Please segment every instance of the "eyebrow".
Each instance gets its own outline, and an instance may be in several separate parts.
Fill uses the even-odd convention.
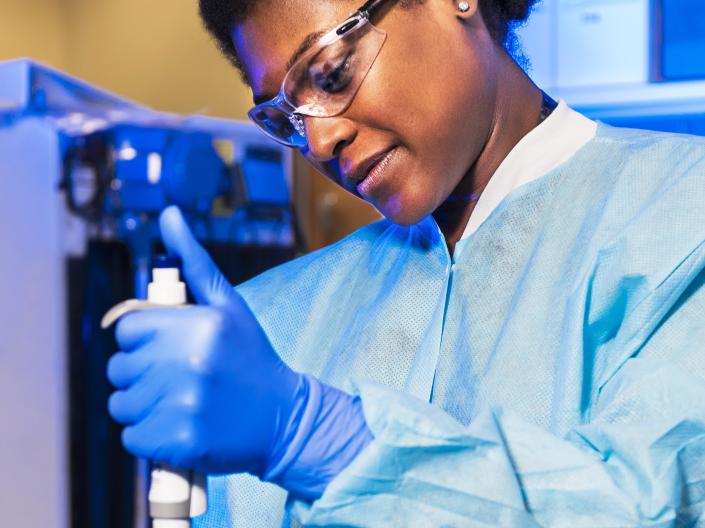
[[[330,29],[326,29],[310,33],[310,34],[305,37],[299,46],[289,59],[286,66],[287,73],[297,60],[307,51],[324,35],[330,31]],[[254,96],[254,104],[257,105],[270,100],[273,97],[266,95]]]

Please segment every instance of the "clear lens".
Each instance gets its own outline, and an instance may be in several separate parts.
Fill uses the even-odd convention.
[[[256,124],[269,136],[279,142],[289,146],[299,148],[306,145],[306,139],[301,128],[297,127],[289,114],[273,106],[266,106],[264,107],[256,107],[249,112],[250,119]],[[293,119],[298,119],[294,115]]]
[[[364,19],[360,19],[360,23],[335,41],[304,56],[292,67],[284,82],[284,95],[299,114],[317,117],[329,117],[340,114],[347,109],[375,60],[386,38],[386,34],[377,29]]]
[[[279,142],[292,147],[301,148],[307,144],[302,119],[298,116],[329,117],[341,114],[348,108],[378,55],[387,35],[370,24],[366,18],[358,16],[350,19],[336,29],[323,36],[317,45],[294,64],[285,77],[280,94],[277,98],[257,106],[249,112],[250,118],[268,135]]]

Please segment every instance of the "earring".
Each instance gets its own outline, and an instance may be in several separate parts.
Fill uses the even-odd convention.
[[[458,10],[463,13],[469,11],[470,7],[469,3],[465,1],[463,1],[458,4]]]

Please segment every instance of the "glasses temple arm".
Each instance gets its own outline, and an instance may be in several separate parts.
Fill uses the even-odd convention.
[[[357,11],[360,13],[368,17],[372,15],[386,0],[369,0]]]

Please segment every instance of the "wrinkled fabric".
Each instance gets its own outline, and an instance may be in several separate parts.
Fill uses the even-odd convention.
[[[509,194],[474,234],[459,243],[452,259],[432,218],[407,228],[382,221],[364,228],[335,245],[272,270],[238,287],[286,363],[337,387],[352,390],[348,380],[357,380],[367,422],[376,439],[329,485],[322,498],[312,504],[292,503],[284,515],[285,493],[241,475],[214,479],[210,501],[215,507],[199,524],[203,527],[291,525],[291,516],[308,525],[391,526],[705,526],[705,223],[705,141],[699,138],[599,126],[597,136],[563,166]]]

